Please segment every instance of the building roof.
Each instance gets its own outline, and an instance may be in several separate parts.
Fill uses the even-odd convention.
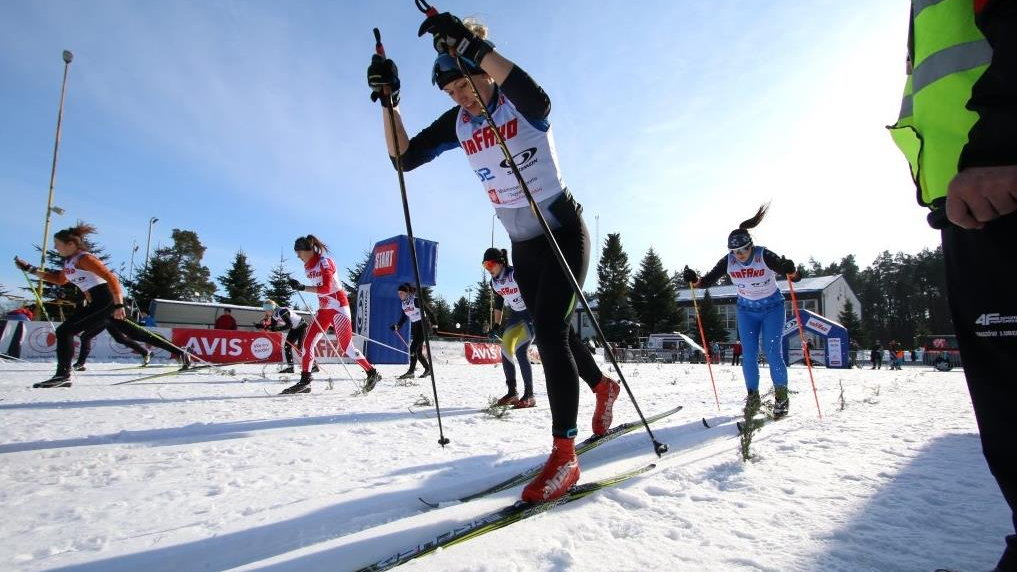
[[[794,287],[796,294],[806,294],[822,292],[834,282],[842,277],[838,275],[804,278],[796,283]],[[733,285],[726,286],[717,286],[706,289],[714,300],[737,297],[737,288]],[[692,301],[690,289],[684,288],[678,292],[677,299],[679,303]],[[789,292],[787,280],[778,280],[777,285],[780,291],[785,294]],[[697,300],[705,296],[704,290],[700,289],[695,291]]]

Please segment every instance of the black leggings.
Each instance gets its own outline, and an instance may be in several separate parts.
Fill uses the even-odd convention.
[[[302,342],[309,324],[302,322],[298,326],[288,330],[284,346],[284,354],[288,365],[293,365],[293,347],[302,351]]]
[[[544,235],[529,240],[512,244],[512,256],[516,279],[527,307],[533,319],[536,341],[542,363],[552,417],[552,435],[559,437],[574,437],[577,430],[579,390],[578,378],[582,378],[591,389],[602,379],[602,373],[586,345],[582,343],[577,332],[571,326],[571,319],[577,300],[570,283]],[[581,218],[577,216],[574,224],[555,230],[553,234],[578,283],[583,284],[588,268],[590,249],[589,233]]]
[[[178,348],[161,337],[156,335],[139,325],[110,317],[106,323],[80,335],[80,343],[79,353],[76,363],[84,364],[91,350],[93,340],[104,328],[114,340],[141,355],[147,354],[149,350],[140,343],[144,343],[163,350],[177,357],[181,354]]]
[[[94,338],[100,334],[104,329],[109,333],[112,338],[120,344],[128,347],[136,353],[144,356],[148,351],[146,348],[133,340],[121,329],[124,327],[121,320],[110,318],[106,323],[91,330],[81,333],[79,340],[80,342],[76,362],[77,366],[85,364],[92,348]]]
[[[59,326],[55,330],[56,340],[57,368],[56,375],[69,375],[74,354],[74,337],[81,333],[97,329],[101,331],[114,312],[112,295],[108,285],[104,283],[93,287],[86,292],[89,301],[88,305],[78,309]]]
[[[410,334],[411,339],[409,347],[410,360],[409,369],[411,371],[415,370],[418,359],[426,371],[430,371],[431,367],[429,361],[422,351],[422,347],[424,342],[423,319],[411,323]]]

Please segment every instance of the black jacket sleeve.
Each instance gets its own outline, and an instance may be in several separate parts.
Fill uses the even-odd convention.
[[[700,287],[709,287],[718,281],[727,271],[727,256],[723,256],[718,262],[709,272],[700,278]]]
[[[506,96],[515,106],[518,111],[531,121],[545,119],[550,115],[551,103],[549,98],[542,88],[523,70],[515,65],[500,87]]]
[[[401,328],[405,323],[407,319],[407,317],[405,313],[401,313],[400,317],[397,323],[397,328]]]
[[[764,248],[763,251],[763,260],[767,267],[780,275],[791,274],[797,269],[793,261],[784,257],[780,256],[773,252]]]
[[[430,125],[410,139],[408,147],[401,157],[403,171],[410,171],[423,164],[429,162],[445,151],[459,146],[455,127],[460,108],[458,106],[450,109],[444,113]],[[392,156],[393,166],[396,166],[395,158]]]
[[[978,114],[979,118],[969,133],[969,140],[962,152],[959,164],[961,170],[970,167],[1017,165],[1017,3],[1012,0],[992,0],[976,16],[976,23],[992,47],[993,54],[991,63],[973,87],[972,95],[967,107]]]

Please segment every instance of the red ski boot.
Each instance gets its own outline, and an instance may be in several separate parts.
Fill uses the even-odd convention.
[[[574,440],[570,438],[555,437],[551,453],[541,473],[523,489],[521,497],[524,502],[539,503],[550,501],[562,496],[577,482],[580,476],[580,470],[574,447]]]
[[[620,385],[616,382],[608,377],[604,376],[598,384],[593,388],[596,395],[596,406],[592,421],[592,432],[596,435],[603,435],[607,433],[610,428],[613,418],[613,405],[620,392]]]

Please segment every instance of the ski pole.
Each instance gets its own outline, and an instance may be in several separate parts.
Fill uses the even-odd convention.
[[[443,335],[451,337],[466,338],[472,338],[482,340],[489,340],[489,337],[458,333],[446,332],[442,331],[438,331],[437,333]]]
[[[402,337],[400,333],[397,328],[397,330],[394,330],[394,332],[401,342],[408,348],[410,347],[406,340]]]
[[[791,278],[791,273],[786,276],[794,310],[804,356],[817,408],[817,412],[820,420],[822,420],[822,415],[811,364],[811,358],[807,349],[807,343],[799,309],[797,299]]]
[[[691,283],[689,284],[695,312],[702,345],[704,354],[706,358],[708,369],[715,398],[716,405],[719,413],[720,409],[719,400],[711,363],[712,360],[710,355],[701,317],[699,310],[694,286]]]
[[[322,336],[331,349],[336,353],[340,364],[348,376],[353,379],[352,375],[347,366],[344,359],[345,353],[339,351],[338,347],[328,338],[327,331],[328,328],[322,326],[318,319],[316,312],[313,317],[314,324],[322,331]],[[296,292],[305,308],[310,308],[303,296],[301,290],[297,290]],[[311,352],[312,358],[314,355],[314,348],[308,348],[302,349],[302,352]],[[350,343],[352,344],[352,339]]]
[[[422,289],[417,255],[412,227],[403,167],[399,150],[398,138],[393,103],[390,98],[388,108],[387,106],[389,124],[395,143],[395,162],[400,190],[406,229],[409,240],[409,248],[417,291],[422,293]],[[444,448],[451,441],[444,436],[433,364],[431,364],[430,375],[435,405],[436,416],[439,430],[439,445]],[[376,42],[376,55],[384,59],[385,53],[379,29],[374,27],[373,31]],[[428,356],[432,355],[429,336],[427,328],[423,328],[423,337]],[[382,93],[382,97],[386,97],[386,94]]]
[[[656,454],[661,457],[668,449],[667,444],[657,441],[610,347],[598,321],[592,311],[579,283],[564,257],[545,219],[539,209],[497,125],[488,111],[471,76],[467,72],[460,56],[453,48],[450,53],[455,59],[460,72],[467,80],[474,95],[479,102],[483,116],[490,126],[505,158],[504,164],[510,167],[522,190],[531,210],[541,227],[554,255],[564,274],[569,280],[575,296],[581,303],[597,333],[599,338],[607,350],[605,354],[609,357],[622,385],[625,389],[651,440]],[[418,8],[429,17],[438,14],[437,9],[430,5],[424,0],[414,0]]]
[[[368,337],[358,333],[354,333],[354,335],[363,338],[365,341],[370,342],[385,348],[404,354],[409,355],[408,352],[380,342]]]
[[[56,329],[46,309],[40,293],[42,291],[43,279],[39,277],[39,290],[36,292],[36,287],[32,285],[30,277],[26,271],[22,270],[22,273],[27,283],[35,298],[36,303],[44,317],[54,333],[55,333]]]

